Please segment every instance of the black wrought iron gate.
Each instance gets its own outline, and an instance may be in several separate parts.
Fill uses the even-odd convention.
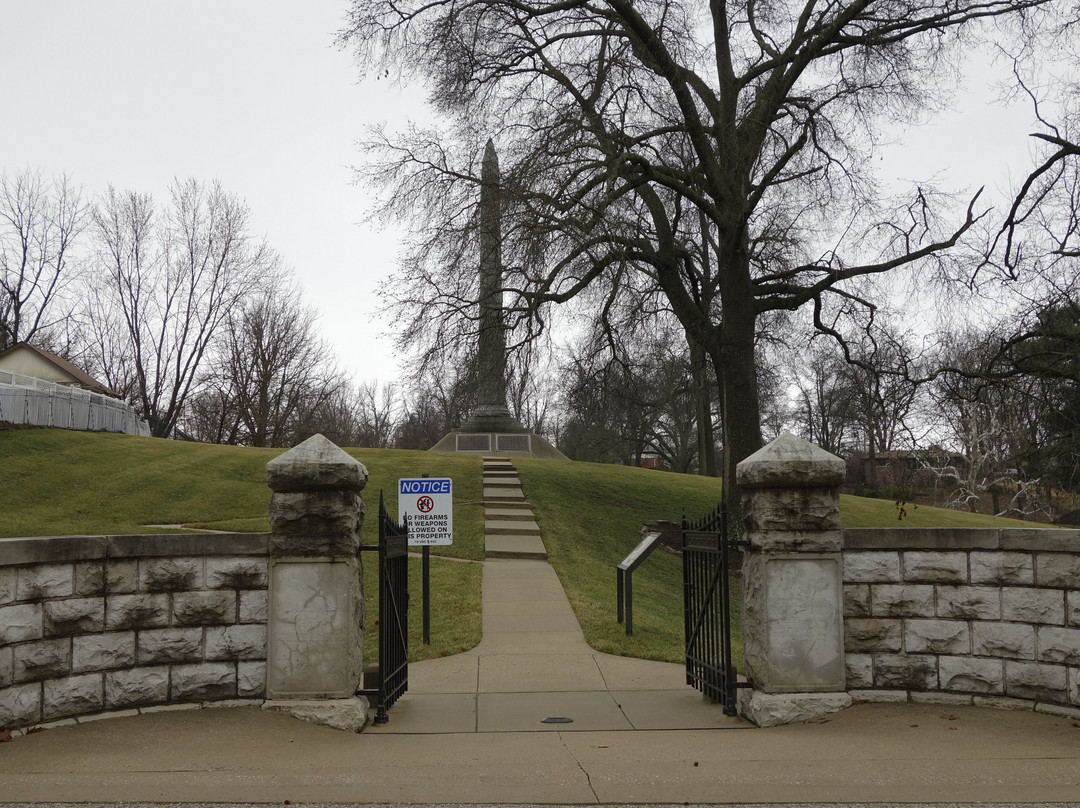
[[[369,550],[378,549],[379,610],[379,688],[360,692],[376,700],[375,723],[386,723],[389,719],[387,711],[408,688],[408,558],[407,527],[398,523],[385,510],[383,498],[380,492],[379,511],[379,542],[377,547],[363,547]]]
[[[684,612],[687,684],[697,688],[714,703],[723,703],[725,715],[736,715],[735,691],[739,685],[732,657],[730,577],[732,549],[747,543],[729,540],[726,508],[722,502],[715,510],[692,522],[682,517],[682,538],[684,581]]]

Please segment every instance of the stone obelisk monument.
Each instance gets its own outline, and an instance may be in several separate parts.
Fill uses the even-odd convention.
[[[494,143],[489,139],[486,145],[481,167],[479,210],[479,281],[476,368],[477,405],[463,424],[432,447],[432,451],[469,452],[567,458],[545,439],[532,433],[513,417],[507,406],[507,384],[506,327],[503,301],[504,275],[501,252],[501,175]]]
[[[477,353],[476,359],[478,403],[463,426],[462,431],[485,432],[525,432],[524,428],[513,418],[506,405],[507,393],[507,368],[505,326],[503,307],[503,267],[501,253],[501,180],[498,159],[493,142],[489,139],[485,148],[481,169],[479,213],[479,281]]]

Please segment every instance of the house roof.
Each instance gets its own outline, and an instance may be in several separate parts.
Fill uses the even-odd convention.
[[[23,342],[15,344],[4,350],[0,351],[0,359],[19,350],[28,350],[56,367],[71,378],[74,383],[85,389],[113,397],[117,397],[116,393],[67,360],[42,348]]]

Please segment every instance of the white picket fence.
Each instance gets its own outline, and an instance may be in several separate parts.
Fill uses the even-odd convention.
[[[104,431],[149,436],[150,432],[147,422],[139,417],[131,406],[124,401],[82,389],[65,386],[7,371],[0,370],[0,421],[87,431]]]

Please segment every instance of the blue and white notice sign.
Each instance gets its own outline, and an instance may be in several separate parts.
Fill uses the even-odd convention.
[[[451,478],[419,478],[415,479],[399,479],[398,504],[398,520],[408,528],[408,544],[412,546],[435,545],[452,545],[453,526],[452,483]]]

